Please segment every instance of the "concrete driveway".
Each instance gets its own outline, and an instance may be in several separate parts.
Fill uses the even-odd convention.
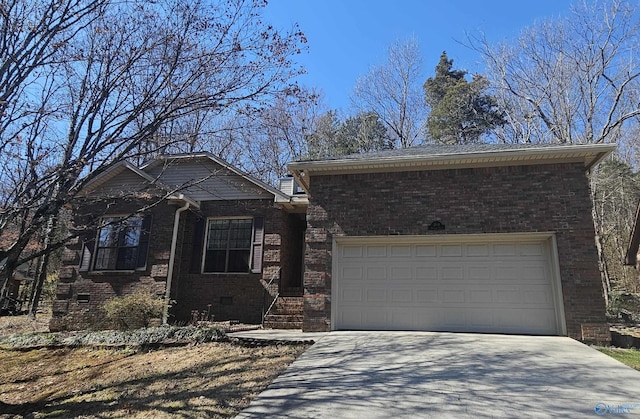
[[[640,416],[640,373],[570,338],[417,332],[333,332],[323,337],[298,359],[242,412],[237,418],[392,418],[407,417],[461,418],[492,417],[500,418],[553,417]]]

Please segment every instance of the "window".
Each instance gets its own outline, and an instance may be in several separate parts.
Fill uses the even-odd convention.
[[[98,230],[95,253],[94,270],[132,270],[145,266],[149,225],[148,218],[135,216],[127,218],[121,217],[106,217],[101,220],[104,227]]]
[[[204,267],[203,272],[207,273],[224,272],[249,272],[250,268],[250,263],[253,233],[253,219],[212,219],[208,220],[207,229],[207,235],[204,258]]]

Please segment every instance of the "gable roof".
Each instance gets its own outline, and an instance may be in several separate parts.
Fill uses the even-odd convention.
[[[195,153],[186,153],[162,155],[142,165],[140,169],[145,172],[150,172],[159,167],[165,165],[168,161],[194,159],[203,158],[211,161],[220,166],[256,187],[273,195],[277,203],[285,203],[291,201],[291,197],[285,193],[246,173],[220,158],[208,152],[199,152]]]
[[[141,178],[141,180],[151,183],[156,184],[159,188],[169,190],[165,185],[163,185],[151,176],[136,167],[130,163],[125,161],[121,161],[98,175],[86,184],[82,190],[83,193],[87,193],[98,188],[117,176],[128,171]]]
[[[85,185],[85,187],[81,190],[81,194],[86,195],[106,184],[120,175],[128,173],[132,174],[140,179],[145,184],[152,185],[160,190],[170,193],[166,198],[170,200],[186,201],[196,208],[200,206],[193,200],[178,191],[171,193],[172,189],[155,178],[144,172],[130,163],[125,161],[122,161],[101,173]]]
[[[308,189],[308,177],[312,174],[335,174],[346,173],[444,169],[500,166],[509,165],[529,165],[534,164],[582,162],[587,171],[616,149],[616,144],[483,144],[447,145],[431,144],[407,148],[356,154],[312,160],[303,160],[290,163],[287,167],[304,187]]]

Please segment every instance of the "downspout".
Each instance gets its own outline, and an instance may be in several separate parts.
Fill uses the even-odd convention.
[[[167,276],[167,281],[164,302],[164,310],[162,320],[162,324],[164,325],[168,324],[168,314],[170,302],[170,296],[174,266],[178,232],[181,213],[187,210],[190,206],[190,202],[185,202],[184,206],[177,209],[175,213],[173,230],[168,269]]]

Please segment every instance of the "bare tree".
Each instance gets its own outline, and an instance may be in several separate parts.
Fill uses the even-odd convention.
[[[605,297],[609,300],[611,295],[621,291],[640,292],[640,285],[637,280],[637,275],[632,268],[624,266],[624,262],[628,245],[627,240],[631,235],[637,203],[640,196],[640,176],[632,170],[631,166],[621,160],[611,159],[599,165],[598,176],[592,176],[592,190],[594,206],[594,218],[598,220],[600,228],[599,240],[597,244],[602,255],[603,281]]]
[[[54,1],[38,0],[28,1],[10,0],[0,3],[0,135],[2,151],[9,141],[4,133],[20,120],[34,112],[41,111],[38,106],[37,91],[27,88],[34,85],[42,76],[39,71],[58,60],[57,49],[68,44],[79,32],[83,30],[101,14],[110,1],[106,0],[87,1],[83,0],[68,0]]]
[[[548,20],[526,28],[514,42],[491,45],[483,38],[471,39],[474,48],[482,54],[500,106],[505,112],[507,123],[497,134],[502,141],[515,142],[603,143],[628,140],[622,125],[638,124],[635,117],[640,115],[640,60],[636,59],[640,46],[640,25],[638,6],[622,0],[607,2],[578,2],[567,18]]]
[[[187,0],[96,2],[73,0],[9,0],[0,6],[3,18],[0,35],[8,45],[0,80],[13,80],[11,92],[5,87],[0,94],[5,102],[0,137],[0,240],[8,244],[0,251],[0,260],[5,259],[0,278],[6,280],[16,266],[63,245],[59,240],[50,240],[46,247],[31,253],[23,252],[88,182],[115,165],[171,146],[183,137],[162,142],[149,142],[170,125],[204,111],[209,118],[228,119],[240,112],[246,114],[257,113],[275,97],[298,90],[292,79],[301,72],[292,60],[306,40],[298,29],[283,34],[261,20],[260,11],[266,2],[246,0],[191,1]],[[13,44],[23,41],[27,46],[36,44],[43,52],[18,61],[12,56],[23,47]],[[68,17],[53,34],[51,19],[58,23],[63,15]],[[38,20],[44,10],[53,10],[47,20]]]
[[[640,113],[640,62],[637,57],[640,50],[640,6],[623,0],[589,2],[585,0],[576,4],[566,18],[545,21],[526,28],[514,42],[491,45],[483,38],[470,39],[472,46],[484,56],[498,102],[507,122],[496,134],[499,139],[506,142],[609,143],[617,143],[622,156],[633,158],[636,153]],[[611,220],[630,216],[635,206],[628,198],[631,194],[618,193],[610,178],[618,176],[618,182],[624,182],[618,172],[609,170],[592,173],[591,180],[594,224],[604,295],[608,297],[616,276],[620,276],[618,266],[626,244],[626,231],[617,224],[612,230]],[[607,196],[626,199],[609,206]]]
[[[423,81],[421,53],[417,41],[412,38],[405,41],[398,41],[389,47],[388,60],[385,64],[372,67],[368,73],[357,81],[353,94],[353,102],[359,112],[372,112],[378,116],[388,129],[397,147],[405,148],[416,144],[421,140],[426,113],[421,85]]]
[[[266,108],[255,118],[250,121],[245,117],[245,128],[241,134],[242,153],[241,166],[248,172],[271,184],[276,184],[277,180],[287,174],[287,163],[299,159],[308,154],[306,139],[309,134],[315,130],[320,111],[325,105],[321,94],[314,89],[302,89],[297,96],[286,95],[278,98],[271,107]]]

